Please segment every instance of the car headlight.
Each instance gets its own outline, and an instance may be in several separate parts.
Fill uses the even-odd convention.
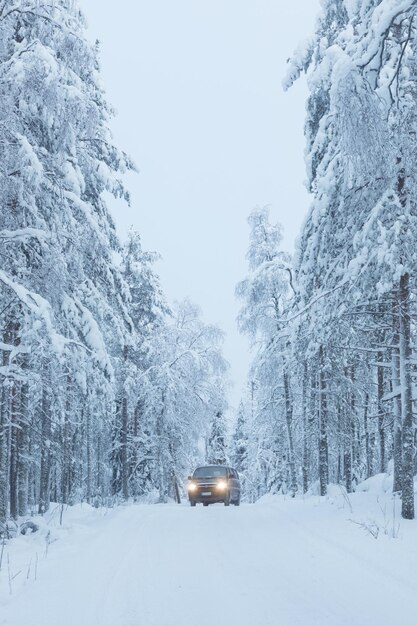
[[[226,481],[222,480],[220,480],[217,484],[217,488],[221,490],[223,490],[227,489],[227,485]]]
[[[188,491],[193,492],[197,489],[197,487],[196,483],[190,482],[192,483],[189,483],[188,487]]]

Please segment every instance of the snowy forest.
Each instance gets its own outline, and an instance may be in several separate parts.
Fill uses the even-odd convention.
[[[199,307],[188,300],[169,305],[154,267],[160,255],[143,249],[140,234],[132,230],[125,242],[119,238],[108,206],[113,198],[131,202],[123,176],[137,167],[114,143],[111,132],[112,108],[107,101],[100,74],[99,47],[87,38],[85,20],[76,0],[0,0],[0,396],[0,521],[48,510],[51,502],[70,504],[84,501],[98,506],[154,494],[160,502],[181,498],[187,474],[204,453],[209,463],[231,462],[240,473],[246,499],[251,502],[268,493],[300,494],[315,491],[325,497],[329,483],[342,484],[350,494],[358,482],[394,467],[394,491],[402,496],[402,517],[414,519],[415,420],[417,253],[417,140],[417,7],[414,0],[323,0],[315,34],[289,59],[285,90],[305,74],[309,91],[305,128],[307,176],[312,200],[293,255],[284,251],[282,227],[271,220],[268,207],[251,211],[247,274],[235,288],[241,308],[237,326],[251,341],[253,358],[246,390],[230,429],[228,422],[229,366],[222,353],[223,332],[204,322]]]
[[[417,6],[413,0],[324,0],[315,35],[299,48],[289,62],[284,88],[288,90],[303,73],[307,76],[309,95],[305,127],[308,182],[313,199],[292,259],[282,248],[282,228],[270,221],[268,209],[255,209],[249,219],[248,275],[236,288],[241,301],[240,330],[249,336],[255,349],[247,395],[242,399],[234,441],[236,465],[244,473],[252,500],[267,492],[305,493],[312,489],[325,496],[329,483],[342,484],[349,494],[360,481],[393,468],[395,493],[402,494],[402,517],[414,519],[415,425],[417,242],[416,188],[417,66]]]
[[[0,5],[0,182],[1,223],[0,236],[1,403],[0,408],[0,520],[48,510],[51,501],[70,504],[84,500],[99,506],[109,501],[141,496],[156,489],[162,502],[174,496],[195,458],[199,435],[225,407],[225,378],[227,366],[221,352],[222,332],[203,323],[198,307],[187,300],[168,307],[153,266],[159,255],[143,250],[139,234],[132,231],[124,244],[119,241],[105,198],[130,198],[122,182],[123,173],[135,167],[129,157],[114,145],[109,125],[113,113],[101,85],[98,48],[87,41],[84,17],[73,0],[51,2],[1,0]]]

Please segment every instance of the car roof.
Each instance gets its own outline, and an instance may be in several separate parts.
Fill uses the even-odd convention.
[[[228,465],[220,464],[208,464],[204,465],[200,465],[196,467],[196,469],[205,468],[216,467],[220,467],[225,468],[225,469],[229,467]]]

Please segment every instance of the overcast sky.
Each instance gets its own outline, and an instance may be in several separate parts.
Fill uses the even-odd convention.
[[[164,260],[158,267],[164,289],[170,301],[188,296],[201,306],[206,321],[220,326],[228,334],[224,352],[232,366],[232,376],[236,383],[231,402],[237,404],[250,360],[247,341],[238,334],[235,322],[239,306],[234,297],[235,284],[245,276],[248,239],[247,215],[254,206],[270,205],[272,218],[284,224],[287,250],[292,250],[309,203],[304,186],[305,172],[303,127],[307,92],[305,82],[301,81],[288,93],[284,93],[281,86],[286,60],[298,43],[312,32],[320,0],[122,0],[115,2],[80,1],[89,22],[91,36],[101,41],[102,74],[108,97],[118,113],[112,125],[117,144],[131,155],[140,171],[139,175],[130,175],[127,182],[132,194],[132,208],[114,202],[112,210],[122,238],[132,223],[141,234],[145,248],[160,251]]]

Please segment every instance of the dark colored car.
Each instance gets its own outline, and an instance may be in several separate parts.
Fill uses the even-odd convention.
[[[237,471],[230,467],[221,465],[210,465],[197,467],[192,476],[189,476],[188,491],[189,499],[191,506],[196,506],[196,503],[203,503],[204,506],[214,503],[223,502],[226,507],[232,504],[239,506],[241,489],[239,478]]]

